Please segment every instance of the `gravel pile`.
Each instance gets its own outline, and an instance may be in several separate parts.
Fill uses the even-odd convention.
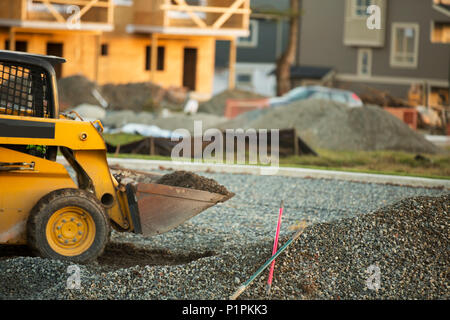
[[[167,90],[156,84],[149,82],[142,82],[140,83],[114,84],[106,84],[101,87],[102,96],[110,103],[110,108],[114,110],[132,110],[136,111],[153,110],[153,111],[165,108],[172,110],[182,110],[188,94],[183,89],[173,89]]]
[[[170,186],[186,188],[198,190],[207,191],[212,193],[216,193],[224,195],[229,195],[230,193],[225,187],[219,184],[214,180],[200,176],[192,172],[182,171],[175,171],[175,172],[162,176],[156,183],[158,184]]]
[[[43,299],[225,299],[270,257],[280,200],[284,197],[285,207],[281,236],[282,243],[292,235],[293,229],[300,221],[307,221],[309,226],[297,243],[278,259],[272,293],[273,299],[330,298],[334,299],[359,298],[449,298],[448,267],[449,190],[430,189],[359,183],[335,180],[320,180],[262,176],[215,174],[206,174],[237,195],[229,201],[210,209],[168,233],[147,239],[138,235],[113,232],[110,244],[97,264],[81,266],[81,290],[66,290],[68,263],[26,256],[26,250],[4,253],[0,248],[0,298]],[[263,274],[240,298],[267,298],[264,291],[267,274]],[[380,288],[378,292],[367,289],[365,282],[369,275],[366,271],[371,264],[380,267]]]
[[[424,197],[410,198],[370,214],[342,220],[334,223],[322,223],[309,228],[279,261],[276,278],[272,292],[272,298],[279,299],[291,298],[328,299],[450,299],[450,276],[449,272],[450,256],[448,249],[450,245],[449,231],[450,225],[450,194],[436,198]],[[256,298],[264,296],[265,288],[263,278],[241,298]],[[377,281],[376,271],[380,275]]]
[[[288,106],[254,111],[248,114],[244,114],[228,122],[222,124],[218,127],[224,129],[228,128],[281,129],[295,128],[299,136],[310,146],[314,149],[344,150],[355,151],[390,150],[398,150],[416,153],[439,153],[439,148],[434,145],[418,133],[412,130],[404,123],[381,108],[376,106],[367,106],[360,108],[350,108],[346,105],[324,100],[310,99],[296,102]]]
[[[96,83],[91,81],[85,77],[80,75],[63,78],[58,80],[58,87],[60,104],[61,110],[64,110],[74,108],[81,104],[85,104],[98,105],[98,101],[92,93],[94,89],[99,89]]]
[[[123,110],[119,111],[108,111],[104,119],[102,120],[102,124],[107,127],[114,128],[120,128],[130,123],[145,124],[150,124],[154,121],[155,115],[152,113],[143,111],[141,112],[135,112],[131,110]]]
[[[95,82],[91,81],[82,75],[77,75],[59,79],[58,83],[59,97],[62,110],[73,108],[83,103],[97,105],[99,102],[93,94],[93,90],[97,90],[101,95],[109,104],[108,108],[114,110],[152,111],[166,109],[182,111],[187,98],[187,93],[185,89],[179,88],[170,88],[166,89],[156,84],[149,82],[132,83],[122,84],[111,84],[99,85]]]

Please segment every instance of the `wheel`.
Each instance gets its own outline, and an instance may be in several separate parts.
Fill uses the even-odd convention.
[[[100,202],[89,192],[77,189],[62,189],[50,193],[42,198],[31,211],[27,223],[27,236],[28,244],[35,254],[45,258],[67,260],[77,263],[86,263],[96,259],[103,251],[109,239],[110,233],[109,220]]]

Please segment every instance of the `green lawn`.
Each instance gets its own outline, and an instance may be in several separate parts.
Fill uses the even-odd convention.
[[[351,152],[341,152],[325,150],[317,150],[319,157],[309,156],[293,156],[280,159],[280,166],[287,167],[301,167],[306,168],[370,173],[424,177],[431,178],[450,179],[450,148],[448,148],[445,153],[434,155],[421,155],[426,159],[415,159],[416,155],[411,153],[391,151]],[[142,139],[140,136],[125,134],[119,134],[115,135],[105,135],[105,140],[112,145],[123,144]],[[128,158],[156,160],[171,160],[170,157],[118,154],[120,155],[114,155],[110,154],[109,157]]]
[[[121,133],[117,134],[103,134],[105,141],[112,145],[116,146],[120,144],[121,145],[141,140],[146,137],[144,137],[139,135],[128,134],[124,133]]]

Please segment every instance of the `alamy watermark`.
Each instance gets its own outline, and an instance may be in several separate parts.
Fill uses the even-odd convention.
[[[70,290],[80,290],[81,288],[81,271],[79,266],[75,265],[69,265],[67,269],[67,273],[71,275],[67,278],[66,288]]]
[[[62,4],[55,4],[37,3],[32,0],[28,0],[27,5],[27,10],[37,12],[45,12],[58,15],[59,14],[67,14],[69,15],[65,20],[68,29],[72,30],[77,29],[81,29],[81,11],[80,7],[76,5]]]
[[[370,30],[381,30],[381,10],[380,6],[376,5],[371,5],[367,7],[367,13],[369,16],[366,21],[367,28]]]
[[[279,168],[279,129],[274,129],[270,130],[264,129],[226,129],[224,132],[215,128],[210,128],[203,132],[203,125],[202,121],[195,121],[193,136],[187,129],[178,129],[173,132],[174,135],[171,140],[179,143],[172,149],[171,157],[173,162],[184,161],[205,162],[204,161],[224,164],[238,164],[261,165],[261,174],[266,175],[273,175],[277,173]]]
[[[380,268],[376,265],[372,265],[367,268],[366,273],[370,274],[369,275],[369,276],[366,280],[366,287],[370,290],[376,291],[380,289],[381,287],[381,272]]]

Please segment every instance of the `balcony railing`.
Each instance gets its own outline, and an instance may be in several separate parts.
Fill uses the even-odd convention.
[[[134,26],[136,30],[148,28],[146,29],[172,30],[179,28],[192,31],[192,29],[201,30],[206,33],[240,32],[244,36],[248,35],[249,20],[251,11],[250,8],[250,0],[193,0],[189,1],[185,0],[134,0]]]
[[[46,26],[51,28],[68,29],[78,26],[82,29],[87,28],[103,27],[108,26],[112,28],[113,24],[113,0],[1,0],[0,5],[0,23],[4,25],[9,23],[12,26],[32,27],[35,26]]]

